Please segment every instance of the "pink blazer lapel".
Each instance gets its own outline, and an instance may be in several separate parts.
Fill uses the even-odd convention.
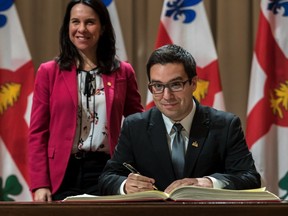
[[[76,107],[77,107],[78,101],[78,95],[77,90],[78,92],[77,79],[77,71],[76,66],[73,66],[71,71],[63,70],[62,72],[63,78],[67,87],[67,89],[70,93],[72,99],[75,106]]]

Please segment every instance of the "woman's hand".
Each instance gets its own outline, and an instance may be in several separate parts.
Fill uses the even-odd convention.
[[[52,195],[50,189],[46,188],[41,188],[37,189],[34,193],[34,201],[39,202],[44,202],[48,201],[48,202],[52,201]]]

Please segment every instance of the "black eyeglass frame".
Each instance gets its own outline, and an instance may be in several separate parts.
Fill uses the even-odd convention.
[[[191,84],[191,79],[188,79],[184,81],[174,81],[166,83],[167,84],[161,83],[149,83],[148,86],[149,91],[153,94],[163,94],[165,88],[168,88],[170,92],[179,92],[183,90],[186,83],[189,82],[190,86]],[[155,92],[153,89],[153,86],[155,89],[155,85],[161,85],[162,87],[161,93],[160,90],[159,92]],[[176,83],[177,83],[181,84],[181,88],[177,89],[176,90],[171,88],[171,86]]]

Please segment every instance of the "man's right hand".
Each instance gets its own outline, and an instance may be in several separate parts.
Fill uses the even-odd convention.
[[[52,195],[50,189],[46,188],[41,188],[37,189],[34,193],[34,201],[41,202],[52,201]]]
[[[156,181],[152,178],[151,178],[137,174],[130,173],[126,181],[124,188],[126,194],[140,192],[144,191],[153,190],[153,186],[155,182]]]

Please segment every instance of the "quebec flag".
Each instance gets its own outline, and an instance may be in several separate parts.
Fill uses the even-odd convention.
[[[194,95],[201,104],[213,107],[221,110],[225,110],[223,95],[219,72],[218,59],[212,35],[206,14],[204,4],[202,0],[165,0],[163,5],[155,48],[168,44],[176,44],[181,46],[192,54],[195,59],[197,66],[197,73],[199,80],[197,84],[197,88]],[[151,93],[147,91],[146,110],[154,106]]]
[[[30,111],[31,107],[34,82],[34,68],[31,60],[31,56],[29,52],[13,0],[0,0],[0,201],[32,201],[32,196],[28,187],[28,171],[27,162],[28,130],[30,119]]]
[[[247,129],[246,133],[247,143],[253,155],[257,169],[262,176],[264,185],[270,191],[278,195],[280,198],[288,200],[288,104],[288,0],[262,0],[261,3],[256,41],[253,58],[251,73],[249,95],[247,117]]]
[[[102,1],[106,6],[109,12],[111,21],[114,28],[116,39],[116,53],[120,60],[125,61],[127,61],[127,56],[125,48],[125,46],[122,33],[121,28],[115,3],[113,0],[102,0]]]

